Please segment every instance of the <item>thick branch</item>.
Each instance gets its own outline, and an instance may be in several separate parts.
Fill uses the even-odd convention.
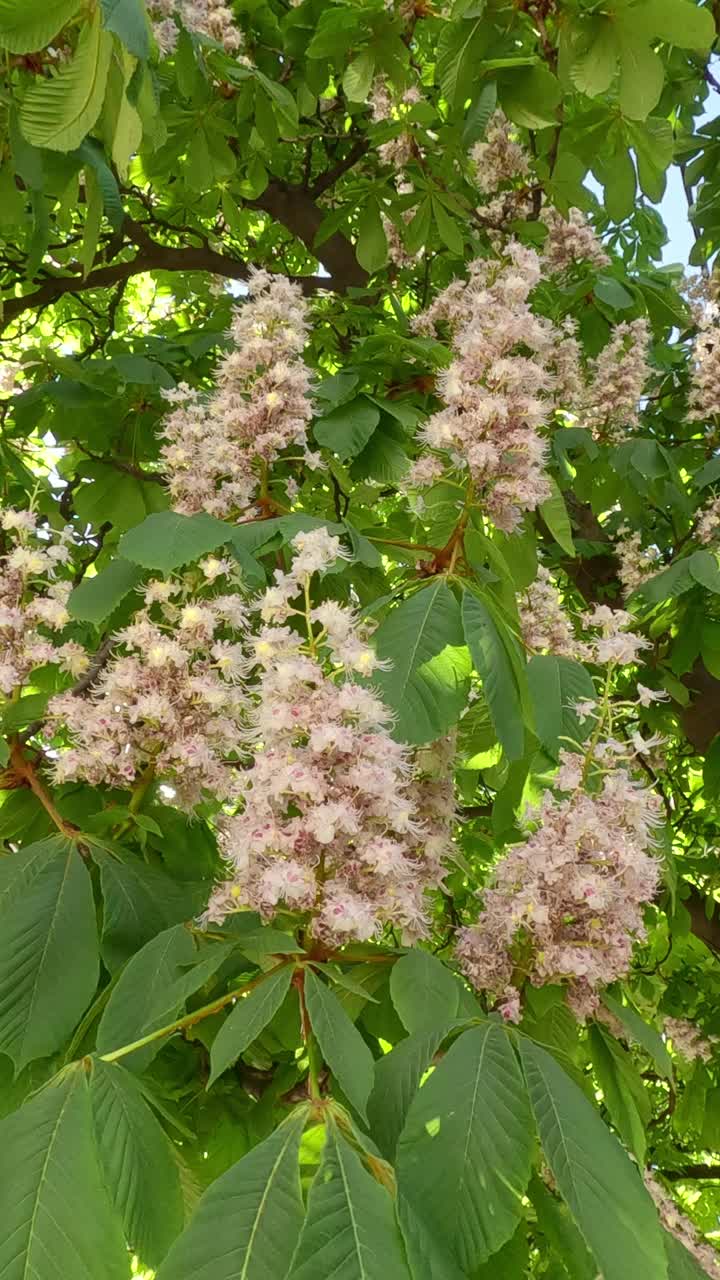
[[[130,260],[94,268],[84,279],[81,274],[53,277],[31,293],[4,300],[2,325],[5,326],[26,311],[52,304],[68,293],[77,294],[93,289],[112,286],[145,272],[163,271],[206,272],[228,279],[245,280],[249,273],[249,266],[244,260],[220,253],[207,246],[189,246],[178,248],[162,244],[151,237],[143,224],[126,219],[125,228],[130,240],[126,247],[141,245],[139,252]],[[350,279],[315,276],[290,276],[307,295],[322,289],[343,291],[349,284],[358,284],[356,271]],[[329,254],[323,254],[332,270],[333,262],[340,262],[340,255],[331,248]],[[343,241],[354,257],[352,246]],[[322,215],[317,210],[319,226]]]
[[[661,1174],[668,1182],[679,1182],[689,1180],[720,1180],[720,1166],[701,1164],[691,1164],[676,1170],[660,1170]]]

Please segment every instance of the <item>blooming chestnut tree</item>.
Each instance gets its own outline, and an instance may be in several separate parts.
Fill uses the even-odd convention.
[[[3,88],[0,114],[0,836],[0,1276],[16,1280],[520,1280],[696,1280],[720,1276],[720,326],[717,5],[703,0],[457,0],[445,7],[420,0],[52,0],[0,1]],[[693,239],[688,264],[668,261],[660,201],[682,200]]]

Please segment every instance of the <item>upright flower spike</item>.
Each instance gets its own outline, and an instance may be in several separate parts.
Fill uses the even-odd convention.
[[[662,815],[659,797],[632,775],[632,757],[649,746],[638,737],[627,748],[614,737],[599,738],[604,725],[602,710],[590,705],[586,709],[596,722],[587,753],[562,751],[555,786],[559,796],[548,791],[531,821],[537,824],[528,839],[515,847],[498,863],[485,894],[478,923],[460,931],[457,953],[461,966],[475,986],[492,993],[505,1017],[516,1020],[520,1013],[520,993],[526,981],[539,986],[548,983],[566,984],[573,1009],[583,1018],[595,1012],[599,992],[629,971],[633,944],[644,936],[643,908],[656,896],[661,866],[652,852],[654,833]],[[610,667],[635,662],[646,641],[626,630],[630,615],[599,605],[584,621],[600,633],[586,645],[588,659]]]
[[[161,53],[165,55],[174,52],[180,32],[174,16],[179,18],[186,30],[195,34],[205,36],[223,46],[228,54],[238,54],[243,47],[243,37],[234,20],[232,9],[220,0],[150,0],[148,7],[152,22],[154,35]]]
[[[306,309],[300,288],[285,278],[256,270],[249,281],[249,301],[235,309],[230,334],[234,346],[216,368],[217,389],[206,399],[185,384],[164,395],[177,406],[164,421],[161,455],[174,509],[185,514],[206,511],[220,518],[235,517],[255,504],[264,471],[289,445],[295,444],[306,451],[306,429],[312,413],[309,397],[310,374],[302,358],[307,328]]]
[[[650,373],[647,358],[649,339],[649,328],[646,320],[641,318],[628,322],[623,322],[615,327],[610,340],[592,363],[590,380],[580,414],[581,423],[591,429],[596,437],[604,441],[619,442],[637,425],[640,401]]]
[[[241,597],[232,594],[198,599],[181,594],[181,583],[151,582],[145,590],[145,606],[118,635],[115,655],[84,698],[65,693],[50,700],[49,715],[56,728],[69,737],[72,746],[59,752],[52,769],[57,782],[81,779],[95,786],[130,788],[150,773],[172,787],[172,803],[190,811],[208,794],[223,802],[237,796],[237,761],[247,736],[247,697],[238,685],[248,668],[244,650],[233,636],[245,619]]]
[[[0,559],[0,694],[9,697],[20,690],[34,669],[47,664],[54,664],[73,676],[80,676],[90,661],[83,648],[73,640],[58,644],[53,635],[63,630],[71,620],[66,605],[72,583],[54,578],[57,568],[69,559],[72,530],[68,527],[56,536],[39,537],[36,517],[31,510],[0,509],[0,528],[3,532],[6,552]]]
[[[388,709],[357,677],[371,676],[378,664],[364,628],[348,609],[332,601],[311,605],[311,576],[328,568],[342,552],[339,540],[322,529],[297,535],[293,542],[295,556],[289,573],[276,572],[275,583],[259,602],[264,624],[253,642],[259,678],[253,721],[257,746],[252,766],[241,775],[243,811],[221,822],[221,844],[231,874],[210,899],[206,918],[220,922],[230,910],[248,906],[270,919],[280,907],[309,914],[312,934],[329,943],[371,938],[385,924],[393,923],[409,940],[427,935],[426,889],[439,886],[443,873],[442,861],[449,849],[453,807],[447,762],[426,752],[413,759],[408,749],[390,738]]]
[[[454,359],[438,378],[438,393],[447,406],[430,417],[420,433],[421,440],[435,452],[431,463],[422,455],[411,469],[406,481],[409,487],[430,484],[446,468],[466,473],[474,492],[497,527],[510,532],[518,526],[524,512],[533,510],[552,493],[544,469],[547,447],[543,434],[555,410],[557,393],[565,400],[569,394],[567,356],[577,354],[576,338],[557,329],[550,321],[534,314],[527,299],[540,278],[540,260],[534,251],[511,241],[502,260],[479,260],[471,264],[469,282],[454,281],[416,322],[417,331],[431,334],[439,323],[450,328]]]

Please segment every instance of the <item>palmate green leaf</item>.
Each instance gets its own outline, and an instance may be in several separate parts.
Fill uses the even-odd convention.
[[[187,1229],[175,1243],[157,1275],[157,1280],[284,1280],[302,1227],[303,1211],[298,1162],[300,1141],[308,1116],[308,1108],[302,1105],[264,1141],[253,1149],[212,1184],[203,1196]]]
[[[489,81],[482,86],[479,93],[469,107],[463,129],[462,140],[464,148],[469,149],[484,136],[490,119],[497,106],[497,85],[495,81]]]
[[[517,666],[521,661],[519,654],[514,662],[511,648],[515,642],[502,618],[486,596],[466,591],[463,596],[462,617],[465,635],[475,667],[483,682],[483,689],[498,738],[510,760],[518,759],[523,756],[525,736],[522,681],[524,674]]]
[[[90,1080],[90,1095],[96,1140],[106,1185],[123,1223],[127,1240],[147,1265],[157,1266],[182,1228],[185,1219],[178,1164],[167,1136],[146,1101],[134,1076],[119,1064],[109,1064],[93,1059]]]
[[[568,71],[570,79],[576,89],[593,97],[605,92],[610,87],[617,67],[618,53],[615,23],[605,15],[587,19],[578,30],[572,45]]]
[[[120,538],[119,549],[120,555],[138,565],[168,574],[175,569],[216,549],[231,539],[232,528],[204,512],[191,516],[182,515],[173,511],[164,511],[151,514],[136,527],[130,529]]]
[[[458,106],[468,96],[478,64],[486,48],[488,37],[486,28],[481,18],[456,22],[447,22],[442,29],[438,42],[435,72],[443,94],[451,107]]]
[[[521,1057],[544,1153],[558,1187],[595,1258],[605,1280],[626,1280],[629,1273],[663,1280],[668,1275],[658,1217],[639,1174],[585,1095],[549,1054],[523,1037],[520,1042]]]
[[[73,842],[58,835],[9,854],[0,861],[0,1051],[11,1056],[18,1070],[31,1060],[49,1055],[63,1044],[92,998],[96,988],[99,964],[95,911],[90,877]]]
[[[527,1191],[536,1212],[538,1227],[556,1255],[563,1261],[568,1275],[574,1280],[597,1280],[597,1266],[565,1205],[549,1191],[539,1177],[534,1176]]]
[[[365,102],[370,91],[375,69],[375,55],[372,49],[365,49],[348,64],[343,76],[343,89],[346,96],[351,102]]]
[[[150,51],[149,24],[147,14],[142,0],[101,0],[104,27],[118,36],[129,53],[140,59],[147,59]]]
[[[387,239],[378,202],[373,200],[365,200],[358,217],[356,255],[361,266],[371,275],[380,270],[387,263],[388,251]]]
[[[619,37],[620,72],[619,98],[622,114],[634,120],[645,120],[659,102],[664,83],[664,69],[662,61],[642,36],[637,37],[625,30],[620,30]]]
[[[595,722],[590,716],[581,721],[574,709],[576,703],[586,700],[595,701],[597,695],[593,681],[586,669],[579,662],[552,654],[536,655],[528,662],[527,675],[534,713],[537,736],[544,747],[557,759],[560,749],[569,747],[568,739],[582,744]]]
[[[374,1062],[372,1053],[335,995],[310,969],[306,967],[304,988],[306,1004],[311,1025],[323,1058],[337,1080],[346,1097],[361,1116],[366,1119],[366,1106],[374,1081]]]
[[[353,400],[333,409],[315,422],[313,432],[317,443],[333,451],[344,461],[357,456],[369,441],[380,421],[380,410],[366,396],[359,396]]]
[[[419,1219],[466,1271],[471,1271],[498,1250],[513,1234],[522,1211],[522,1199],[530,1174],[533,1145],[532,1122],[522,1074],[505,1030],[491,1022],[463,1033],[414,1097],[398,1146],[397,1166],[399,1191]]]
[[[372,1133],[382,1154],[390,1161],[394,1160],[397,1142],[404,1127],[410,1105],[418,1089],[422,1078],[444,1038],[455,1025],[454,1021],[446,1021],[408,1036],[375,1063],[375,1082],[368,1103],[367,1109]]]
[[[101,952],[104,964],[112,974],[155,936],[172,925],[191,920],[201,908],[207,889],[193,882],[180,883],[158,867],[150,865],[123,847],[109,848],[101,842],[90,841],[93,859],[99,867],[103,907],[101,942]]]
[[[208,1087],[226,1070],[263,1031],[280,1007],[290,987],[294,970],[292,964],[288,964],[266,977],[263,982],[245,997],[239,999],[215,1037],[211,1047],[211,1072],[208,1083]]]
[[[644,1020],[631,1005],[625,1005],[606,993],[603,997],[603,1002],[611,1013],[624,1025],[631,1039],[647,1051],[652,1059],[656,1068],[660,1074],[671,1080],[673,1076],[672,1060],[660,1032]]]
[[[602,1091],[606,1107],[613,1125],[621,1137],[626,1147],[634,1153],[640,1166],[644,1166],[647,1146],[646,1129],[651,1117],[650,1103],[641,1078],[627,1051],[600,1026],[594,1025],[589,1028],[589,1045],[596,1077]]]
[[[0,1273],[5,1280],[128,1280],[128,1259],[119,1219],[112,1210],[102,1180],[95,1146],[87,1078],[83,1064],[76,1064],[55,1083],[48,1086],[0,1123]]]
[[[550,484],[553,492],[551,497],[541,504],[539,510],[542,518],[556,542],[567,555],[574,558],[576,554],[572,533],[572,529],[564,497],[555,480],[550,477]]]
[[[68,600],[68,610],[73,618],[98,624],[104,622],[121,602],[138,583],[142,577],[142,571],[138,566],[118,556],[93,577],[86,578],[73,589]]]
[[[101,12],[99,6],[82,28],[74,55],[71,60],[63,64],[52,78],[39,80],[27,91],[20,108],[19,117],[21,130],[26,139],[35,146],[60,151],[71,151],[79,146],[98,118],[104,98],[112,49],[112,36],[101,26]]]
[[[41,50],[51,43],[64,25],[74,17],[80,7],[80,0],[21,0],[0,0],[0,47],[18,55]]]
[[[396,717],[394,733],[399,740],[414,743],[432,742],[456,722],[466,701],[469,671],[459,606],[453,594],[443,579],[438,577],[430,585],[419,590],[390,612],[374,635],[378,657],[393,663],[389,671],[379,671],[372,681]]]
[[[412,1280],[404,1256],[400,1232],[395,1218],[393,1202],[388,1192],[364,1167],[359,1156],[339,1131],[332,1115],[328,1120],[325,1146],[320,1168],[310,1189],[306,1219],[287,1280],[314,1280],[335,1277],[339,1280]]]
[[[546,66],[531,66],[501,73],[498,82],[498,92],[500,103],[508,118],[517,124],[530,129],[541,129],[556,123],[556,111],[561,99],[561,87],[556,77]]]
[[[712,12],[706,8],[702,8],[690,0],[645,0],[622,15],[624,25],[629,25],[639,34],[644,34],[647,39],[655,37],[684,49],[710,50],[716,35]]]
[[[458,1012],[461,988],[460,983],[440,960],[427,951],[417,947],[409,951],[393,964],[390,979],[390,989],[393,1002],[401,1020],[410,1033],[454,1018]]]

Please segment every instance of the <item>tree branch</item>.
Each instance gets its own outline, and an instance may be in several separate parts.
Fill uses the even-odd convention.
[[[703,1164],[691,1164],[676,1170],[659,1170],[663,1177],[669,1182],[679,1182],[689,1180],[720,1180],[720,1166]]]

